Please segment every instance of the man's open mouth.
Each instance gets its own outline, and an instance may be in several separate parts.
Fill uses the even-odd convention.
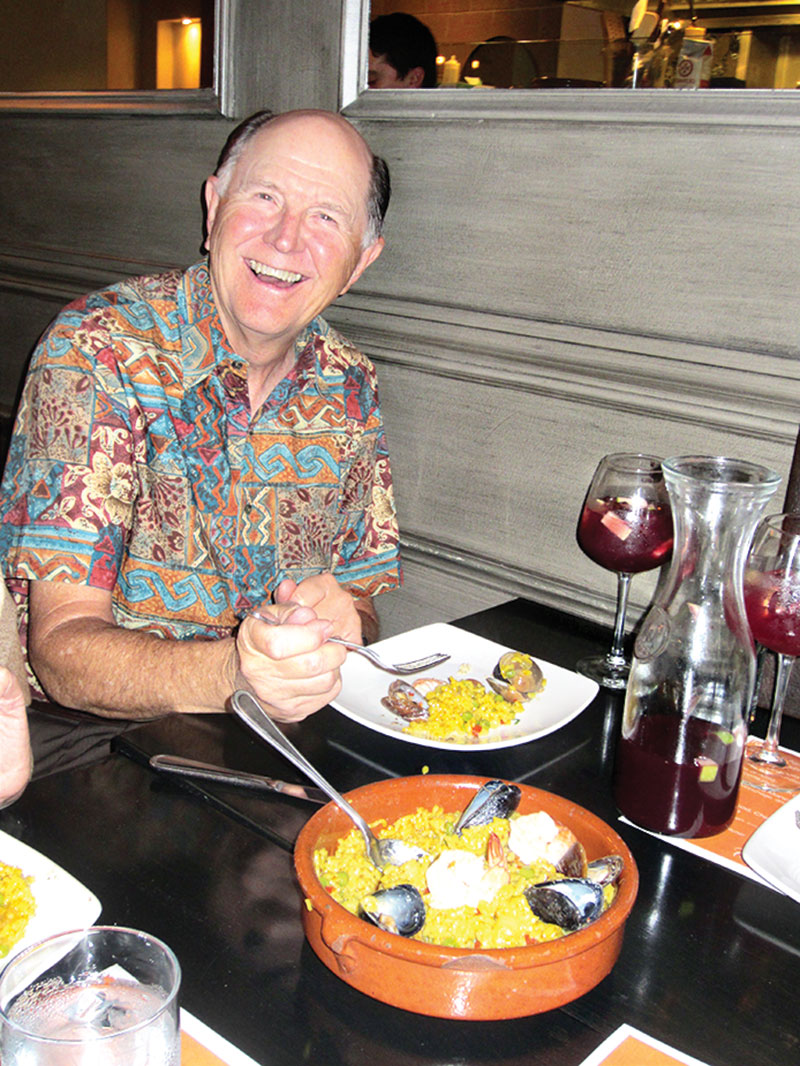
[[[278,281],[290,285],[295,284],[303,279],[303,275],[293,272],[271,267],[253,260],[247,260],[248,266],[257,276]]]

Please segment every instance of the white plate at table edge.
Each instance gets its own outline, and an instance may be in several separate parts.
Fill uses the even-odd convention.
[[[0,959],[0,969],[19,952],[39,940],[58,933],[89,927],[94,923],[101,911],[101,904],[95,895],[74,877],[38,851],[0,830],[0,862],[20,868],[24,877],[32,877],[31,886],[37,908],[29,922],[22,939],[12,947],[8,954]]]
[[[379,733],[414,744],[441,749],[479,752],[514,746],[548,735],[571,721],[592,702],[599,690],[598,685],[590,679],[542,659],[530,652],[541,669],[547,682],[544,691],[522,706],[517,724],[499,727],[491,732],[487,740],[473,742],[445,741],[409,735],[402,731],[406,723],[381,706],[381,699],[387,692],[393,676],[378,669],[357,653],[350,653],[342,669],[342,689],[331,705],[347,717]],[[433,623],[370,645],[388,662],[409,661],[434,652],[448,652],[451,658],[437,667],[406,678],[412,685],[416,677],[437,677],[444,681],[454,675],[460,677],[462,665],[470,668],[463,676],[483,680],[489,676],[503,652],[517,650],[445,623]]]
[[[800,809],[800,794],[793,797],[762,823],[747,840],[742,849],[742,857],[749,867],[771,885],[800,903],[800,831],[795,820],[795,815]]]

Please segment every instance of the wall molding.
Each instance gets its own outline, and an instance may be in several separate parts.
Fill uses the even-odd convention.
[[[508,565],[486,555],[451,548],[441,542],[407,532],[401,532],[400,545],[403,562],[423,568],[432,575],[443,574],[453,581],[465,584],[473,591],[478,588],[512,597],[521,596],[570,613],[590,617],[605,624],[614,614],[615,601],[614,588],[608,593],[599,593],[585,585],[560,578],[556,580],[552,574],[523,564]],[[646,598],[639,605],[631,597],[631,618],[648,602]]]
[[[496,388],[541,394],[615,411],[650,412],[681,422],[707,422],[735,435],[783,444],[793,442],[797,432],[798,363],[793,354],[762,353],[700,344],[686,339],[613,332],[576,323],[552,322],[371,295],[348,293],[326,315],[379,364],[406,367],[420,373],[484,383]]]
[[[21,294],[66,303],[81,295],[132,276],[169,270],[183,264],[133,260],[79,252],[69,249],[39,245],[17,246],[5,244],[0,251],[0,291]]]
[[[359,290],[347,294],[328,310],[327,317],[380,364],[406,368],[418,373],[484,383],[489,387],[539,394],[616,411],[649,412],[680,422],[704,421],[734,435],[786,445],[794,441],[797,431],[798,360],[795,352],[758,351],[702,344],[686,338],[616,332],[580,323],[553,322],[477,309],[388,296]],[[115,258],[41,246],[6,246],[0,253],[0,290],[63,304],[87,292],[128,277],[171,269],[181,264]]]
[[[147,91],[28,92],[20,94],[0,93],[0,112],[12,112],[18,114],[74,114],[89,115],[93,118],[115,118],[130,114],[154,116],[219,116],[221,109],[220,99],[214,89],[162,90]]]

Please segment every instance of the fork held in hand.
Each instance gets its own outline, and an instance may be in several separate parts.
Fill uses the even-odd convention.
[[[449,659],[450,655],[446,653],[434,653],[416,660],[400,663],[391,664],[384,661],[375,651],[368,647],[336,637],[327,637],[328,642],[339,644],[354,652],[362,655],[373,663],[376,667],[390,673],[400,675],[410,675],[435,666]],[[257,611],[253,611],[252,616],[270,625],[280,625],[278,621],[262,614]]]
[[[413,674],[440,664],[451,657],[446,653],[434,653],[422,658],[402,663],[389,664],[384,661],[371,648],[344,640],[336,637],[328,637],[328,642],[339,644],[367,658],[377,667],[388,672],[401,675]]]

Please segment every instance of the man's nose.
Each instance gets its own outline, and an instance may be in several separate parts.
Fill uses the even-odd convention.
[[[296,250],[301,244],[301,234],[302,220],[299,214],[285,209],[275,224],[270,236],[271,243],[280,251],[286,253]]]

